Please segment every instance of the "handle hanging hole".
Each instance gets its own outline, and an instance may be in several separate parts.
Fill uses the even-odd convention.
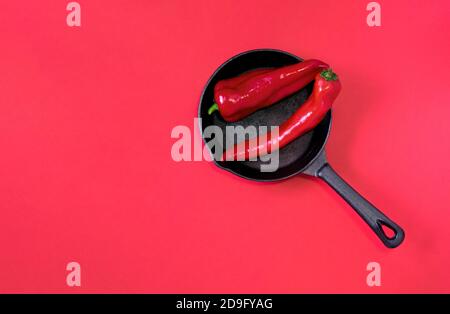
[[[377,223],[384,234],[389,240],[393,240],[396,236],[397,235],[397,231],[386,223],[382,221],[378,221]]]

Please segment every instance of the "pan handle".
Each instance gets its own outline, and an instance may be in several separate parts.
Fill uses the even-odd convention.
[[[317,170],[316,175],[330,185],[365,221],[382,241],[387,248],[394,248],[400,245],[404,239],[405,235],[403,229],[385,215],[365,199],[340,177],[328,163],[325,163],[321,168]],[[389,237],[383,228],[389,228],[394,234],[393,236]]]

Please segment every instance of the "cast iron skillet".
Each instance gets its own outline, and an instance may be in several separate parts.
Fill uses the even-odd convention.
[[[251,180],[265,182],[285,179],[298,174],[303,174],[320,178],[330,185],[364,220],[387,247],[394,248],[400,245],[404,238],[404,230],[391,220],[360,195],[337,174],[327,162],[324,149],[329,134],[331,123],[331,109],[322,121],[311,131],[298,138],[280,150],[279,155],[279,168],[274,172],[260,172],[261,161],[215,161],[216,165],[241,177]],[[208,109],[214,102],[213,91],[215,84],[220,80],[233,77],[250,70],[269,67],[278,67],[303,61],[302,59],[289,53],[278,50],[268,49],[259,49],[245,52],[233,57],[220,66],[210,78],[202,94],[199,107],[200,129],[206,145],[211,139],[205,138],[204,133],[205,128],[212,125],[216,125],[222,129],[224,135],[226,125],[241,125],[245,127],[252,125],[257,127],[263,125],[268,126],[279,125],[289,117],[307,98],[312,90],[313,82],[295,94],[267,108],[258,111],[240,121],[233,123],[227,123],[217,112],[211,116],[207,114]],[[389,237],[383,228],[391,229],[393,235]],[[214,154],[214,148],[211,144],[210,153]]]

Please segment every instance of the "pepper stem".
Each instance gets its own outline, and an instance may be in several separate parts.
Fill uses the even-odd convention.
[[[338,80],[338,78],[337,74],[333,72],[331,68],[328,69],[321,72],[321,76],[326,80],[329,81],[333,81]]]
[[[211,114],[219,109],[217,103],[214,103],[208,110],[208,115],[212,115]]]

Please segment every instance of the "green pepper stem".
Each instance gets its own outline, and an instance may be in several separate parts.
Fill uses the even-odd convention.
[[[321,76],[326,80],[329,81],[333,81],[338,80],[338,78],[337,74],[333,72],[331,68],[328,69],[321,72]]]
[[[208,110],[208,115],[212,115],[211,114],[219,109],[217,103],[214,103]]]

